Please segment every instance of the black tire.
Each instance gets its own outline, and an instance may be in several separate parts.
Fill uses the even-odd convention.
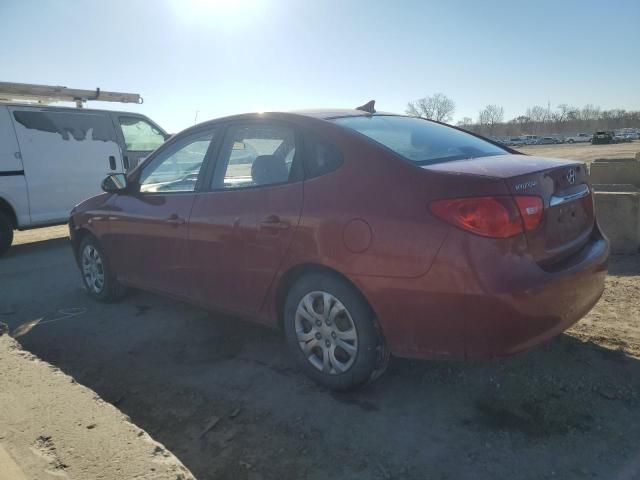
[[[575,142],[573,139],[569,139],[567,142],[567,143],[572,144]]]
[[[358,388],[382,375],[388,363],[389,354],[371,308],[359,292],[345,280],[336,275],[318,273],[306,274],[296,281],[289,291],[284,305],[284,329],[289,347],[297,363],[306,374],[319,384],[336,391],[345,391]],[[324,291],[336,300],[343,306],[346,312],[341,314],[343,320],[350,321],[357,334],[357,349],[350,362],[350,366],[343,371],[339,371],[331,366],[332,372],[322,371],[309,360],[313,354],[305,355],[299,342],[296,330],[296,319],[297,311],[303,299],[310,295],[319,294]],[[307,336],[313,330],[318,344],[331,341],[330,336],[319,332],[320,324],[315,328],[308,320],[303,320],[311,326]],[[334,358],[347,352],[337,344],[332,344]],[[314,349],[318,354],[316,358],[319,363],[319,356],[325,349],[321,344]],[[336,319],[340,320],[340,315],[336,315]],[[338,328],[337,320],[334,328]]]
[[[2,212],[0,212],[0,257],[6,253],[9,249],[12,243],[13,239],[13,234],[14,226],[8,216]]]
[[[91,235],[86,235],[82,240],[76,253],[80,270],[81,276],[85,289],[90,296],[96,300],[103,302],[112,302],[123,298],[126,293],[125,287],[119,283],[110,268],[108,259],[96,238]],[[92,285],[90,280],[85,274],[84,267],[85,265],[83,256],[87,249],[96,253],[100,260],[102,275],[103,280],[101,288],[97,288],[96,283]]]

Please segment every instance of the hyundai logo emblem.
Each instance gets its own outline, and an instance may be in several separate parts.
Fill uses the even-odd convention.
[[[567,181],[571,184],[574,184],[576,180],[576,173],[574,169],[570,169],[566,175],[566,177]]]

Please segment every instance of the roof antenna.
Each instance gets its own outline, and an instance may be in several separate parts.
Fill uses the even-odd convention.
[[[376,113],[375,106],[375,100],[370,100],[370,101],[363,105],[356,108],[356,110],[358,110],[366,112],[370,114],[372,114]]]

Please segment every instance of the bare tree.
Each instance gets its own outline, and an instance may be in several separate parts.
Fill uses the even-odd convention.
[[[542,122],[545,120],[547,113],[547,108],[537,105],[527,109],[526,116],[530,118],[534,122]]]
[[[502,123],[504,116],[504,111],[503,107],[497,105],[489,104],[484,109],[479,112],[479,117],[478,122],[481,127],[483,127],[488,131],[489,135],[493,135],[496,124]]]
[[[407,104],[406,112],[408,115],[444,122],[451,122],[455,109],[455,102],[442,93],[437,93],[432,96],[427,96]]]
[[[579,109],[573,106],[566,104],[561,104],[557,107],[559,111],[557,115],[558,122],[564,122],[575,119],[577,117],[578,113],[577,113]]]
[[[592,104],[587,104],[581,109],[580,114],[580,119],[589,121],[592,120],[597,120],[600,116],[601,111],[599,106],[595,106]]]
[[[457,122],[457,126],[462,127],[469,127],[473,125],[473,119],[470,117],[464,117],[459,121]]]
[[[524,125],[529,123],[531,122],[531,118],[530,117],[525,115],[521,115],[513,119],[512,122],[520,125]]]
[[[515,136],[525,134],[554,135],[562,135],[601,130],[612,130],[624,128],[640,128],[640,111],[629,111],[617,108],[603,111],[599,106],[590,104],[580,108],[562,102],[553,111],[550,106],[534,106],[527,109],[527,115],[520,115],[506,122],[503,119],[503,112],[502,107],[495,105],[489,105],[481,111],[476,123],[466,116],[456,123],[467,130],[477,133],[494,136]]]

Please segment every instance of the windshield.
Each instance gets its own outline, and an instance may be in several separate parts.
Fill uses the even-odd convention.
[[[493,144],[472,135],[450,127],[418,118],[411,117],[384,115],[375,115],[371,116],[343,117],[332,120],[338,124],[356,131],[387,147],[396,153],[409,160],[422,165],[465,159],[507,154],[507,151]]]

